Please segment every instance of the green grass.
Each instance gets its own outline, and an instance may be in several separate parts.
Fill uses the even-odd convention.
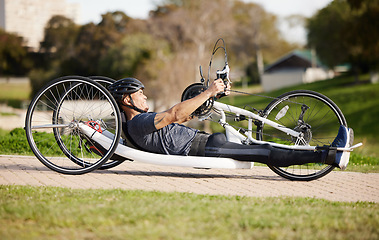
[[[0,233],[1,239],[182,239],[379,239],[379,204],[366,202],[346,203],[309,198],[292,198],[288,197],[274,198],[254,198],[250,197],[198,195],[187,193],[172,193],[114,190],[78,190],[50,187],[7,186],[1,185],[0,190]]]
[[[0,116],[16,116],[18,115],[14,113],[4,112],[0,112]]]
[[[0,101],[13,100],[27,100],[30,98],[31,88],[30,84],[28,83],[0,83]]]
[[[34,155],[30,148],[26,138],[25,130],[21,128],[17,128],[10,131],[0,130],[0,154],[11,155],[15,154],[20,155]],[[43,133],[45,132],[41,132],[35,135],[36,141],[40,141],[42,139],[47,140],[45,139],[50,139],[50,141],[55,141],[53,134]],[[62,153],[60,149],[57,144],[54,149],[51,149],[51,152],[56,152],[58,156]],[[48,141],[41,141],[46,143],[46,149],[51,147],[48,143]],[[38,145],[42,147],[44,146]]]
[[[20,128],[16,128],[10,131],[0,130],[0,154],[11,155],[34,155],[27,141],[26,136],[24,129]],[[52,133],[40,132],[36,132],[33,136],[35,142],[38,142],[38,147],[41,152],[45,153],[49,152],[49,156],[62,156],[62,151],[58,144],[50,144],[57,141]],[[91,156],[89,153],[78,148],[72,148],[71,150],[73,154],[84,154],[83,157],[87,156]],[[63,139],[71,138],[71,136],[61,135],[60,137]]]
[[[29,83],[0,83],[0,103],[5,103],[12,107],[19,108],[22,106],[22,102],[26,101],[30,99],[31,89],[31,87]]]

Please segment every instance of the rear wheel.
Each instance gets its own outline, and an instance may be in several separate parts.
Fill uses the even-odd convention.
[[[68,76],[54,80],[48,84],[35,96],[30,105],[27,112],[25,126],[27,139],[32,150],[38,159],[46,166],[55,171],[66,174],[83,174],[94,170],[98,168],[108,160],[113,154],[118,144],[121,131],[121,122],[120,113],[117,104],[109,92],[100,84],[88,78],[77,76]],[[96,147],[91,139],[81,132],[79,124],[88,124],[95,128],[108,131],[114,134],[111,145],[107,149],[103,149],[100,155],[96,154],[94,150]]]
[[[257,139],[267,141],[271,141],[288,145],[294,145],[329,146],[337,135],[340,125],[348,126],[344,116],[335,103],[325,96],[319,93],[306,90],[298,90],[285,93],[274,100],[267,106],[264,112],[264,117],[296,131],[301,132],[303,136],[302,138],[297,138],[290,136],[283,132],[268,125],[261,124],[258,128]],[[311,163],[313,164],[295,165],[288,167],[278,167],[269,165],[270,169],[282,177],[292,180],[308,181],[317,179],[327,174],[334,169],[334,166],[317,163]]]
[[[122,158],[124,159],[122,160],[115,160],[116,156],[115,155],[113,156],[98,169],[102,170],[109,169],[117,166],[124,162],[124,161],[129,159]],[[115,80],[108,77],[100,76],[91,76],[88,78],[90,78],[98,83],[99,83],[107,89],[108,89],[108,86],[115,82]],[[119,156],[118,158],[120,158]],[[122,116],[121,117],[122,119]]]

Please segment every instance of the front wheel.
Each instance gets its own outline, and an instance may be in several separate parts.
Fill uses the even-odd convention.
[[[294,145],[329,146],[337,135],[340,125],[348,126],[345,118],[341,111],[333,101],[321,94],[313,91],[305,90],[298,90],[285,93],[275,99],[268,105],[264,111],[264,117],[296,131],[301,132],[303,137],[300,139],[290,136],[283,132],[268,125],[261,124],[258,128],[257,139],[265,141],[269,141],[289,145]],[[295,165],[288,167],[279,167],[268,165],[270,169],[279,175],[290,180],[305,181],[314,180],[326,175],[334,169],[334,166],[320,163],[311,163],[302,165]]]

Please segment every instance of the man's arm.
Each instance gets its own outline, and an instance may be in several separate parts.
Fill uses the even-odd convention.
[[[224,82],[220,79],[213,81],[208,89],[203,92],[195,97],[179,103],[175,105],[169,109],[163,112],[156,114],[155,119],[154,117],[154,122],[156,129],[160,129],[172,123],[182,123],[188,121],[191,113],[192,113],[207,100],[221,92],[223,92],[225,88]]]

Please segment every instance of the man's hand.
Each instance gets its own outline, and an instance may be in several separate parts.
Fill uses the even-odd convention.
[[[226,87],[222,79],[218,79],[214,81],[213,81],[209,87],[206,91],[209,91],[211,96],[216,96],[217,94],[224,93],[225,95],[229,95],[230,93],[230,84],[228,83]]]
[[[225,86],[223,79],[218,79],[213,81],[207,90],[196,96],[195,97],[179,103],[175,105],[166,111],[156,114],[154,121],[154,124],[157,130],[172,123],[182,123],[189,120],[189,116],[200,106],[207,100],[212,97],[216,96],[217,94],[225,92],[227,96],[230,92],[228,91],[230,86]]]

